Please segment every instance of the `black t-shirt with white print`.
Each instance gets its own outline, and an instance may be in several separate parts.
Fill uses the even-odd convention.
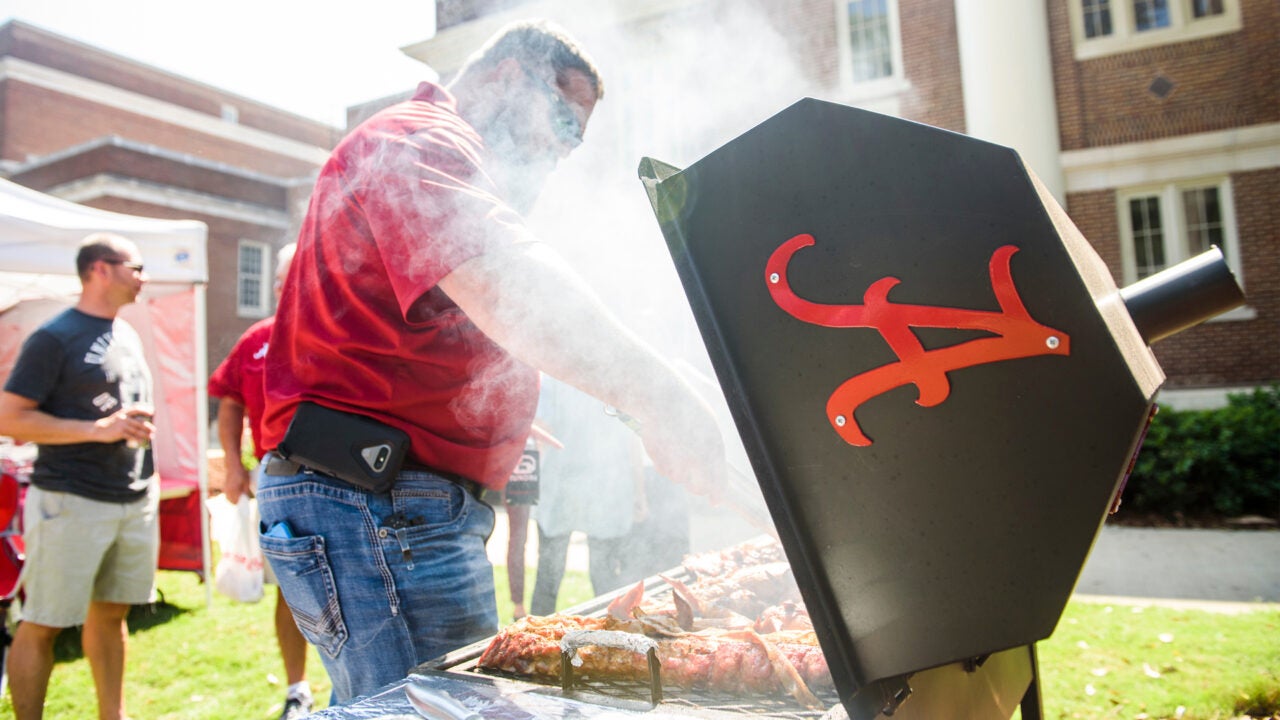
[[[94,317],[72,307],[47,322],[26,340],[4,390],[36,401],[40,410],[59,418],[97,420],[117,412],[123,405],[141,403],[152,405],[151,377],[146,364],[141,341],[135,330],[123,320]],[[129,502],[145,496],[151,474],[150,451],[130,448],[124,440],[113,443],[40,444],[31,477],[32,484],[46,490],[67,492],[103,502]]]

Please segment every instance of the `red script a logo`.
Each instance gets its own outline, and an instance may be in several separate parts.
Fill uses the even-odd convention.
[[[766,285],[775,303],[787,313],[804,322],[832,328],[876,328],[900,360],[857,375],[842,383],[827,400],[827,417],[840,437],[853,446],[869,446],[872,441],[863,433],[853,414],[868,399],[909,383],[916,385],[918,406],[933,407],[945,400],[951,392],[947,372],[982,364],[1043,355],[1069,355],[1069,336],[1035,321],[1026,310],[1011,277],[1010,260],[1019,248],[1009,244],[996,249],[989,263],[990,281],[1001,311],[995,312],[892,303],[886,296],[901,280],[887,276],[868,286],[861,305],[827,305],[810,302],[795,295],[787,279],[787,266],[797,250],[816,244],[812,235],[803,234],[793,237],[773,252],[766,265]],[[913,327],[983,330],[994,335],[932,350],[925,350],[913,332]]]

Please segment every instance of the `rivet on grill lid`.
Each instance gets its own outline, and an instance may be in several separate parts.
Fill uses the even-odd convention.
[[[1049,336],[1046,340],[1046,346],[1050,349],[1055,349],[1059,346],[1060,342],[1059,338],[1055,336]]]
[[[775,284],[779,282],[780,278],[779,274],[775,272],[776,273],[771,273],[769,279],[770,283]]]
[[[837,426],[843,427],[846,423],[846,418],[841,415],[835,417],[834,421]]]

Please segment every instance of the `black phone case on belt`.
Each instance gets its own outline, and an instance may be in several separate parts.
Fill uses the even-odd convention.
[[[356,486],[377,493],[386,493],[393,487],[409,446],[409,437],[402,431],[361,415],[334,410],[311,402],[301,402],[298,407],[285,435],[276,452],[286,459],[336,477]]]

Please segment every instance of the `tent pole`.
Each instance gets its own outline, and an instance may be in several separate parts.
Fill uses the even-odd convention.
[[[207,385],[208,372],[207,347],[206,283],[201,282],[194,285],[194,313],[198,328],[195,333],[196,401],[199,503],[200,511],[202,565],[207,608],[212,606],[211,548],[209,538],[209,521],[206,503],[208,499],[208,433],[209,427]]]

